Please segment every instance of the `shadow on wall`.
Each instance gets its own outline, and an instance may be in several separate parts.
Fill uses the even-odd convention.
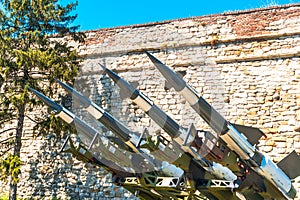
[[[59,153],[63,140],[58,138],[53,134],[51,134],[46,137],[35,157],[30,160],[28,164],[30,165],[29,177],[25,184],[25,188],[28,188],[26,198],[35,198],[58,199],[71,199],[94,198],[99,198],[104,195],[101,191],[103,189],[102,182],[103,178],[107,176],[107,174],[102,168],[81,162],[72,157],[70,153]],[[29,191],[31,187],[32,191]]]
[[[104,170],[96,166],[89,164],[83,163],[73,158],[71,154],[67,153],[59,153],[64,140],[52,133],[39,140],[35,140],[37,148],[35,149],[34,144],[30,145],[34,153],[28,155],[29,159],[27,166],[28,167],[26,171],[28,175],[22,184],[23,191],[20,191],[20,197],[31,198],[62,199],[71,199],[92,198],[97,196],[99,191],[95,188],[101,189],[101,181],[103,176],[105,176]],[[61,104],[69,109],[71,106],[70,102],[71,102],[70,96],[63,96],[62,99]]]
[[[40,148],[38,152],[37,150],[37,155],[29,161],[30,169],[29,173],[28,184],[30,184],[28,188],[32,188],[32,191],[27,191],[30,192],[33,198],[37,197],[54,198],[59,197],[59,193],[63,191],[62,190],[67,185],[69,185],[70,181],[68,178],[68,174],[71,170],[71,166],[72,160],[71,155],[59,155],[58,151],[61,143],[60,139],[56,138],[54,134],[47,135]],[[62,192],[67,192],[66,190]]]
[[[27,191],[22,191],[20,197],[31,198],[60,199],[85,199],[122,198],[125,196],[135,198],[121,187],[117,186],[113,186],[111,179],[111,175],[106,172],[103,168],[92,165],[88,163],[83,163],[75,159],[68,153],[59,153],[60,149],[64,141],[53,134],[48,134],[43,140],[37,141],[43,143],[38,145],[40,150],[34,150],[36,151],[35,155],[31,157],[28,163],[29,167],[29,176],[22,187]],[[80,85],[87,91],[76,89],[92,99],[98,104],[105,107],[106,110],[109,110],[111,106],[111,94],[113,89],[107,85],[112,83],[108,81],[108,77],[101,75],[100,82],[97,77],[90,76],[85,84]],[[62,98],[61,104],[71,110],[74,110],[70,104],[71,99],[66,96]],[[92,120],[92,125],[98,130],[103,130],[103,125],[98,129],[100,124],[94,124]],[[102,88],[100,94],[98,91],[97,84]],[[102,77],[105,81],[101,82]],[[74,108],[80,110],[80,107]],[[86,117],[84,116],[78,115],[81,117]]]

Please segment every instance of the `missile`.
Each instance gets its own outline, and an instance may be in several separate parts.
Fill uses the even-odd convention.
[[[177,124],[174,120],[165,113],[158,107],[146,96],[112,71],[102,66],[106,74],[120,87],[121,97],[124,98],[128,97],[141,108],[164,130],[168,133],[172,140],[175,144],[181,147],[185,154],[183,154],[185,158],[179,158],[174,164],[182,168],[184,165],[184,168],[188,159],[190,164],[188,167],[189,169],[185,168],[185,172],[191,172],[193,175],[198,176],[193,172],[204,170],[211,174],[215,177],[227,180],[232,181],[236,189],[238,186],[237,176],[228,168],[218,163],[213,161],[209,161],[205,159],[199,155],[197,149],[195,151],[195,146],[191,147],[189,144],[195,142],[194,137],[197,133],[193,125],[186,129]],[[226,199],[233,195],[228,193],[221,195],[218,192],[213,195],[217,195],[219,199]]]
[[[142,153],[131,140],[138,136],[135,135],[135,134],[119,121],[107,112],[102,108],[86,97],[67,84],[59,80],[55,80],[70,94],[71,94],[74,99],[79,102],[82,107],[106,127],[111,131],[114,133],[124,142],[136,153]]]
[[[260,137],[264,135],[259,129],[230,123],[222,116],[203,98],[177,74],[148,52],[146,53],[155,66],[166,79],[168,84],[172,86],[175,90],[183,96],[194,110],[199,114],[216,133],[220,133],[220,137],[232,151],[236,152],[252,169],[272,183],[274,186],[279,188],[287,199],[295,197],[296,191],[292,184],[291,179],[292,179],[300,175],[299,165],[300,163],[300,157],[294,152],[282,160],[281,165],[274,164],[269,158],[258,151],[255,146],[260,138]],[[292,161],[297,164],[288,167],[288,161]]]
[[[123,166],[123,170],[128,171],[132,173],[140,172],[143,167],[148,171],[154,166],[150,163],[139,155],[119,148],[113,143],[109,141],[106,137],[102,136],[94,129],[84,122],[71,112],[62,106],[56,103],[41,93],[31,88],[28,88],[48,106],[54,111],[55,115],[59,117],[69,124],[76,127],[80,135],[82,140],[87,142],[85,144],[90,147],[88,149],[93,152],[94,155],[98,160],[105,156],[105,158],[110,160]],[[89,140],[85,140],[86,137]]]
[[[184,138],[183,132],[186,133],[186,129],[182,127],[175,121],[157,106],[147,97],[145,95],[135,88],[129,83],[120,77],[115,73],[109,69],[102,66],[102,67],[108,75],[119,87],[123,97],[128,97],[150,116],[150,118],[154,120],[158,125],[170,135],[170,137],[177,141],[177,142],[181,144],[184,143],[184,140],[187,139],[187,143],[191,143],[193,139],[191,134],[188,138]]]
[[[132,172],[128,172],[128,167],[124,168],[123,166],[124,162],[129,164],[131,161],[131,157],[127,155],[123,152],[119,152],[112,144],[100,150],[105,154],[109,154],[110,160],[107,160],[106,157],[98,156],[100,151],[96,149],[103,147],[102,146],[103,141],[109,142],[104,136],[100,136],[98,132],[89,126],[68,110],[62,106],[56,103],[50,99],[34,89],[30,88],[30,90],[44,102],[48,106],[52,109],[55,115],[60,117],[66,122],[71,125],[78,125],[75,127],[83,133],[82,138],[87,137],[91,140],[93,140],[89,143],[84,144],[90,148],[86,148],[81,145],[76,149],[71,141],[68,137],[63,145],[61,151],[73,153],[72,154],[76,157],[85,162],[90,162],[98,165],[103,167],[110,172],[113,173],[113,179],[120,180],[125,179],[129,177],[136,177],[136,173],[134,173],[135,166],[129,166],[133,168]],[[161,199],[162,197],[167,198],[167,197],[163,190],[158,193],[154,189],[149,190],[144,188],[143,184],[137,184],[132,187],[129,185],[121,185],[133,193],[137,192],[137,195],[147,199]],[[181,177],[161,177],[154,176],[148,173],[141,174],[141,179],[147,180],[147,176],[153,177],[158,184],[162,180],[173,180],[176,178],[176,180],[180,180]],[[166,171],[172,171],[175,169],[168,165],[166,170],[162,169],[162,174],[169,175],[164,173]],[[206,192],[203,193],[208,196],[214,197],[214,196]],[[113,148],[113,152],[108,152],[106,149],[112,150]],[[117,165],[117,163],[121,163],[121,166]],[[138,177],[133,179],[139,179]],[[148,181],[153,179],[149,179]],[[161,182],[165,184],[165,182]],[[162,196],[160,192],[163,194]]]
[[[153,159],[146,153],[139,148],[137,148],[137,144],[134,144],[131,140],[135,138],[135,134],[119,121],[99,106],[67,84],[59,80],[55,80],[70,94],[72,94],[72,97],[77,101],[93,116],[100,122],[119,137],[122,141],[124,143],[134,152],[142,156],[147,160],[157,162],[153,164],[153,165],[157,171],[162,170],[166,174],[170,176],[182,176],[183,170],[172,165],[164,161],[160,158],[165,158],[170,159],[170,156],[177,158],[176,152],[169,150],[165,145],[164,150],[168,152],[168,156],[162,151],[157,151],[153,153],[155,157],[159,159],[164,162],[161,163]],[[141,135],[140,139],[143,136]]]
[[[197,160],[199,165],[217,177],[222,179],[234,181],[238,178],[231,170],[215,162],[208,162],[197,153],[189,144],[194,141],[195,134],[195,128],[191,125],[188,130],[182,127],[163,111],[158,107],[146,96],[134,87],[129,83],[120,77],[115,73],[107,68],[102,66],[106,73],[120,88],[123,97],[128,97],[150,116],[150,118],[156,122],[162,129],[166,131],[169,135],[177,144],[177,145],[181,146],[182,150],[189,154],[195,159]]]
[[[103,109],[97,105],[89,99],[81,94],[70,86],[64,83],[59,80],[55,80],[70,94],[71,94],[74,99],[79,102],[81,106],[85,109],[100,122],[111,131],[114,133],[131,148],[135,152],[140,154],[140,150],[136,148],[136,146],[130,141],[131,137],[128,133],[132,133],[128,128],[118,121]]]

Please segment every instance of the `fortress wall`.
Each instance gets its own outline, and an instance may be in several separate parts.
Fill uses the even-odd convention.
[[[119,90],[106,75],[103,75],[99,63],[117,72],[122,77],[129,81],[138,83],[138,88],[149,97],[160,107],[182,125],[187,127],[193,122],[198,129],[205,129],[209,128],[173,89],[169,90],[164,89],[165,83],[163,78],[142,50],[146,50],[176,71],[186,71],[184,78],[192,86],[227,119],[231,122],[257,127],[264,131],[267,137],[262,139],[258,145],[259,149],[269,155],[276,163],[294,149],[300,154],[300,44],[300,4],[292,4],[261,9],[166,21],[147,24],[96,30],[87,32],[87,41],[85,45],[77,47],[86,58],[82,65],[82,72],[75,82],[75,88],[82,92],[104,108],[134,131],[141,132],[144,127],[148,127],[150,133],[158,134],[161,130],[139,109],[127,100],[121,100]],[[50,199],[54,197],[63,198],[73,198],[77,197],[86,198],[127,198],[132,196],[119,187],[112,187],[110,176],[106,174],[104,170],[80,163],[70,156],[57,153],[62,142],[53,135],[35,140],[29,135],[23,147],[23,158],[24,162],[22,180],[20,184],[19,196]],[[294,184],[300,194],[300,181],[298,177]],[[7,190],[3,187],[0,192]]]

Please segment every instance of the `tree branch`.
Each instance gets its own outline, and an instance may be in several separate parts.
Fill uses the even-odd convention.
[[[27,115],[24,116],[26,117],[33,122],[39,124],[37,123],[41,123],[37,121]]]
[[[0,119],[0,123],[1,125],[9,121],[11,121],[17,118],[15,117],[9,117],[11,118],[6,118]]]
[[[3,131],[0,132],[0,134],[4,133],[11,130],[16,130],[16,128],[10,128],[8,129],[7,129]]]
[[[2,144],[4,144],[9,143],[7,141],[12,139],[16,136],[13,136],[9,137],[1,141],[0,142]]]
[[[3,151],[1,155],[0,156],[1,157],[3,157],[5,154],[13,149],[13,147],[8,148],[7,150]]]

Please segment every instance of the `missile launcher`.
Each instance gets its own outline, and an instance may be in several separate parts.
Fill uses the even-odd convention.
[[[61,151],[70,153],[80,161],[87,162],[103,167],[113,175],[113,181],[115,184],[123,186],[131,192],[144,199],[165,199],[171,197],[175,199],[191,196],[196,199],[203,199],[205,195],[211,199],[220,199],[222,191],[226,188],[227,190],[234,188],[235,185],[231,182],[224,182],[226,185],[220,184],[219,180],[210,181],[210,179],[203,179],[206,178],[210,178],[209,174],[207,175],[203,169],[201,173],[197,168],[198,173],[202,174],[200,181],[190,180],[190,176],[181,172],[178,168],[170,164],[166,164],[160,168],[160,171],[153,171],[140,173],[139,169],[150,164],[144,161],[139,153],[135,155],[140,159],[138,161],[131,152],[127,152],[118,147],[107,138],[101,135],[95,130],[67,109],[48,98],[34,89],[30,88],[31,91],[43,101],[46,105],[50,107],[55,115],[61,118],[70,125],[75,126],[79,133],[80,138],[86,143],[80,144],[76,149],[70,137],[67,138],[62,147]],[[195,191],[201,182],[201,188],[214,187],[216,191],[212,192],[213,193],[204,191],[201,193]],[[126,146],[122,139],[118,143]],[[182,157],[181,161],[185,161]]]
[[[180,94],[185,98],[190,105],[199,115],[216,133],[220,134],[220,140],[227,145],[229,149],[237,154],[242,161],[250,168],[269,182],[261,185],[267,185],[272,184],[272,190],[277,187],[281,194],[277,196],[278,192],[274,193],[276,199],[279,198],[291,199],[295,197],[296,191],[292,184],[291,178],[292,179],[300,175],[299,165],[300,163],[300,157],[294,151],[280,162],[276,166],[268,157],[257,150],[255,146],[260,138],[265,135],[263,132],[256,128],[239,125],[230,123],[222,116],[204,99],[189,85],[177,74],[148,52],[145,52],[156,67],[165,78],[170,86],[171,86]],[[268,193],[273,193],[271,192],[265,191]]]
[[[189,127],[183,127],[157,106],[149,98],[128,82],[106,67],[102,66],[103,70],[120,88],[121,98],[129,98],[147,114],[170,137],[166,138],[162,135],[153,135],[145,128],[141,134],[132,131],[117,119],[98,105],[68,85],[58,80],[57,81],[73,98],[80,106],[112,132],[114,136],[105,136],[73,113],[32,88],[29,89],[44,102],[52,110],[52,114],[56,115],[72,126],[76,127],[81,142],[76,146],[69,135],[62,146],[61,152],[70,153],[78,160],[102,167],[112,174],[113,183],[123,187],[141,199],[213,199],[218,200],[237,199],[253,199],[257,200],[270,199],[293,199],[296,195],[296,191],[291,181],[300,175],[300,156],[294,151],[276,164],[269,158],[258,150],[256,146],[264,133],[257,128],[230,123],[219,113],[180,76],[148,52],[145,52],[150,59],[166,80],[168,85],[174,88],[178,93],[182,95],[198,115],[210,126],[213,132],[196,129],[192,123]]]
[[[238,186],[244,178],[244,171],[248,171],[242,163],[230,163],[226,160],[226,164],[231,165],[235,169],[239,171],[233,173],[230,168],[212,160],[208,160],[200,155],[198,153],[201,148],[201,144],[197,140],[199,135],[192,124],[188,129],[182,127],[158,107],[151,100],[138,90],[129,83],[120,77],[114,72],[102,66],[106,74],[108,74],[113,81],[120,87],[120,90],[123,94],[120,96],[129,98],[143,110],[171,137],[173,142],[180,146],[187,156],[195,162],[197,166],[203,168],[214,176],[225,181],[232,181],[237,189]],[[256,191],[252,191],[247,194],[249,196],[261,196],[256,194]],[[262,177],[255,175],[254,174],[253,178],[262,181]],[[210,156],[214,155],[211,151]]]

